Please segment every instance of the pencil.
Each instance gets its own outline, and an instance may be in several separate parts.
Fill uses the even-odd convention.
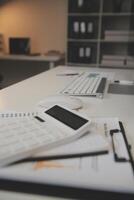
[[[18,161],[12,164],[16,164],[30,162],[45,161],[57,160],[66,159],[71,159],[75,158],[88,157],[99,156],[103,155],[108,154],[108,150],[105,150],[101,151],[97,151],[89,152],[74,154],[58,155],[49,156],[45,156],[31,157]]]

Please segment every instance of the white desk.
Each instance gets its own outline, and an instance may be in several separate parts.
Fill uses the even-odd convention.
[[[0,91],[0,111],[8,110],[25,111],[29,110],[29,111],[34,109],[36,104],[41,100],[45,98],[45,96],[56,94],[68,81],[72,79],[72,77],[66,76],[55,76],[64,70],[73,70],[80,71],[78,70],[88,71],[88,70],[92,71],[96,71],[115,72],[115,79],[134,80],[134,70],[122,70],[89,68],[85,68],[67,67],[61,66],[35,76],[4,89]],[[127,134],[128,139],[132,145],[133,149],[132,150],[134,156],[134,118],[134,113],[133,109],[134,105],[134,95],[122,95],[106,94],[104,98],[105,99],[101,99],[89,97],[81,97],[84,104],[84,106],[81,112],[90,113],[90,116],[109,117],[118,117],[124,124]]]
[[[0,91],[0,111],[7,110],[13,110],[22,111],[33,110],[36,104],[41,100],[45,98],[45,96],[56,94],[67,82],[74,77],[55,76],[64,70],[73,69],[77,71],[82,70],[98,71],[115,72],[115,79],[134,80],[134,70],[119,70],[109,69],[79,68],[74,67],[74,68],[70,67],[68,68],[60,66],[35,76],[13,85],[4,89]],[[134,146],[134,130],[133,126],[134,122],[134,113],[133,109],[134,105],[134,95],[122,95],[106,94],[103,100],[96,98],[81,97],[83,102],[84,102],[84,106],[82,110],[83,112],[87,112],[91,114],[91,116],[113,117],[117,117],[125,123],[126,128],[128,135],[128,137]],[[134,154],[134,147],[133,149],[133,156]]]

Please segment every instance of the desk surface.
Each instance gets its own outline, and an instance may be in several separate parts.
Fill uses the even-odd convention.
[[[80,71],[78,70],[88,71],[88,70],[92,71],[96,71],[115,72],[115,76],[114,79],[118,80],[134,80],[134,70],[105,69],[72,67],[59,66],[51,70],[42,73],[20,82],[4,89],[0,91],[0,111],[8,110],[25,111],[29,110],[33,110],[39,101],[44,99],[46,96],[56,94],[59,90],[63,88],[66,83],[74,77],[65,76],[59,76],[55,75],[65,71],[69,70],[73,70]],[[134,105],[134,95],[123,95],[111,94],[107,93],[103,99],[94,98],[90,97],[81,97],[82,101],[84,102],[84,106],[81,112],[86,112],[92,116],[99,117],[119,117],[120,120],[124,122],[128,138],[134,146],[134,136],[133,131],[134,117],[134,113],[133,109]],[[134,154],[134,147],[133,149],[133,156]]]
[[[69,76],[57,76],[57,74],[65,72],[72,70],[79,71],[79,70],[86,71],[96,71],[115,72],[114,79],[125,80],[134,80],[134,70],[104,69],[90,68],[86,68],[80,67],[82,68],[70,67],[60,66],[53,69],[35,76],[23,81],[6,88],[0,91],[0,111],[10,110],[23,111],[32,111],[40,100],[43,100],[46,96],[56,94],[59,90],[63,88],[65,84],[73,78]],[[133,146],[132,151],[134,157],[134,133],[133,135],[134,113],[133,109],[134,105],[134,95],[122,95],[112,94],[106,93],[103,99],[96,98],[90,97],[81,97],[84,104],[83,109],[80,111],[88,114],[88,115],[96,117],[118,117],[123,123],[125,127],[128,139]]]

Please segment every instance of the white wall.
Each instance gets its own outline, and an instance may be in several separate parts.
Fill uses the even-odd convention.
[[[37,52],[44,53],[49,50],[54,49],[64,52],[66,50],[67,18],[67,0],[12,0],[8,1],[0,7],[0,33],[4,34],[5,43],[6,48],[6,52],[8,52],[8,37],[30,37],[32,42],[32,52]]]

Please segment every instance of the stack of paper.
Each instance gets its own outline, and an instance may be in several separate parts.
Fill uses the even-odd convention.
[[[109,30],[105,31],[105,40],[110,41],[134,41],[134,31],[124,30],[119,30],[121,31],[117,30]]]
[[[112,66],[121,67],[126,66],[124,65],[125,63],[126,56],[122,55],[103,55],[102,58],[101,64],[104,66],[109,66],[114,67]]]
[[[127,67],[133,67],[134,69],[134,56],[127,56],[127,63],[126,61]]]

